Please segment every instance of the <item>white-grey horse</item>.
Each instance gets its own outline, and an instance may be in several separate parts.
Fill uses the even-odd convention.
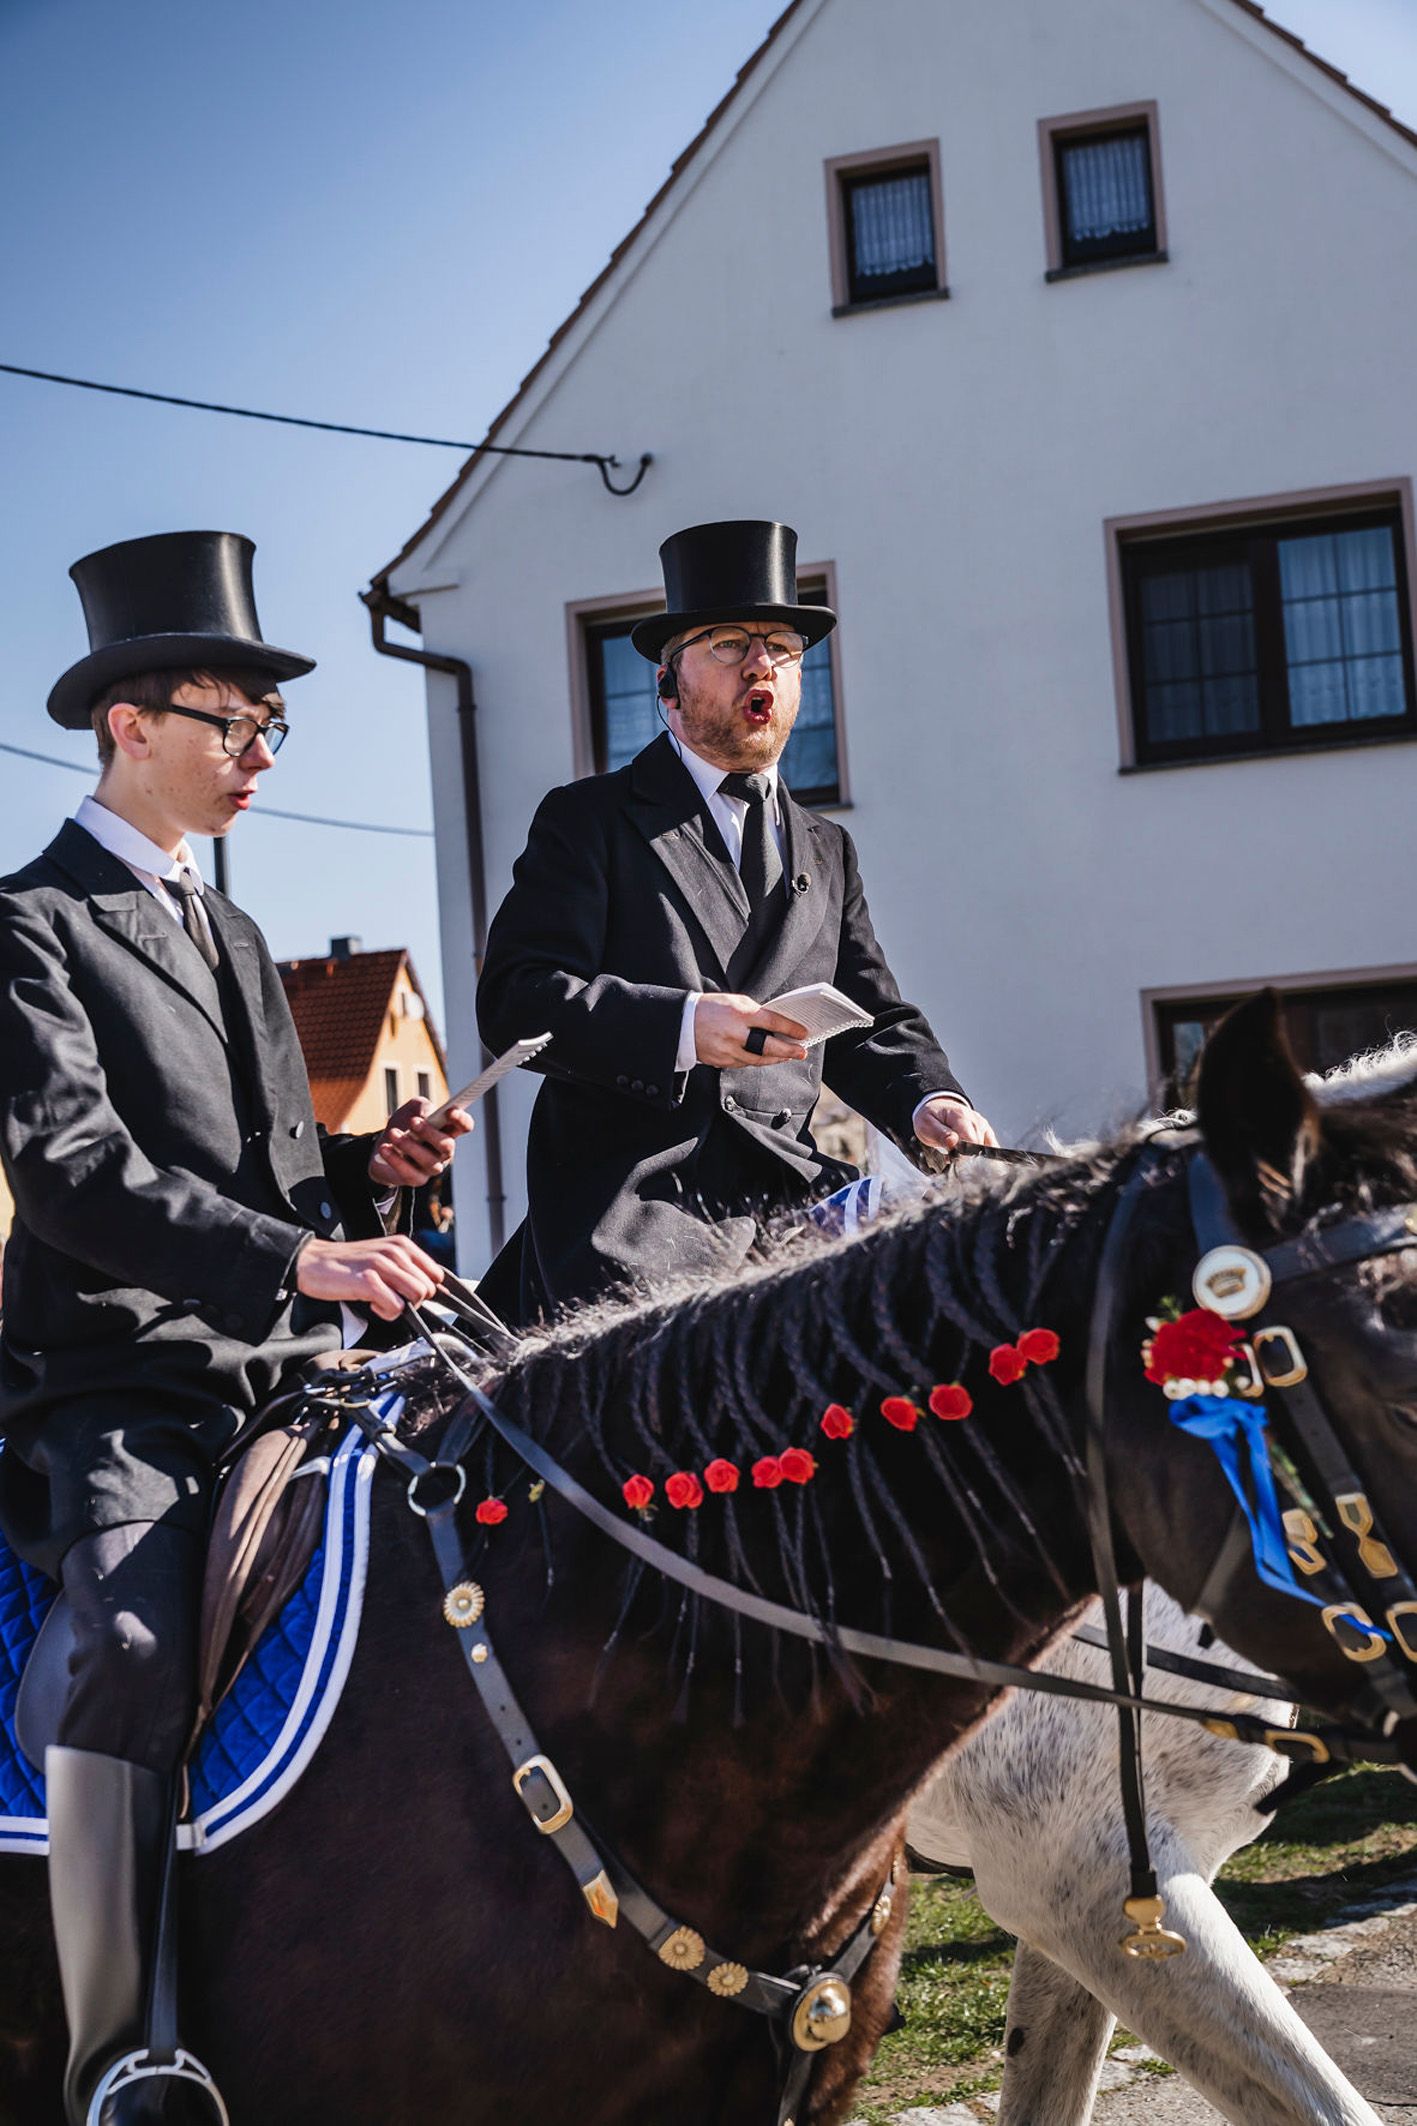
[[[1017,1693],[936,1772],[911,1811],[909,1837],[915,1852],[940,1865],[972,1868],[982,1906],[1018,1943],[1009,1998],[1000,2126],[1088,2126],[1108,2045],[1118,2020],[1179,2071],[1223,2117],[1242,2126],[1381,2126],[1377,2116],[1328,2057],[1252,1952],[1210,1886],[1218,1866],[1271,1820],[1256,1808],[1286,1772],[1277,1754],[1215,1738],[1193,1724],[1153,1717],[1145,1727],[1149,1838],[1169,1925],[1188,1938],[1187,1953],[1159,1962],[1138,1961],[1120,1951],[1128,1857],[1118,1795],[1116,1714],[1073,1700]],[[1197,1653],[1202,1627],[1149,1585],[1144,1613],[1148,1641],[1178,1652]],[[1147,1687],[1156,1696],[1264,1712],[1282,1725],[1291,1711],[1150,1670]],[[1105,1653],[1065,1638],[1041,1665],[1090,1681],[1111,1682]],[[1239,1660],[1217,1641],[1205,1658],[1235,1667]]]

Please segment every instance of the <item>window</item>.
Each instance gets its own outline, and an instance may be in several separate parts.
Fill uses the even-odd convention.
[[[1216,523],[1168,537],[1160,525],[1143,538],[1117,531],[1134,761],[1141,766],[1285,750],[1401,735],[1415,729],[1412,641],[1400,497],[1381,508],[1324,515],[1291,514],[1276,522]]]
[[[1144,104],[1040,122],[1048,276],[1050,280],[1125,264],[1164,261],[1166,254],[1161,190],[1156,105]]]
[[[826,164],[834,314],[840,315],[860,308],[947,294],[944,273],[938,143],[932,140],[870,154],[836,158]]]
[[[431,1101],[432,1095],[432,1087],[431,1074],[425,1071],[419,1071],[416,1077],[418,1097],[426,1101]]]
[[[1292,986],[1280,990],[1291,1045],[1302,1068],[1323,1073],[1359,1053],[1386,1045],[1398,1032],[1417,1031],[1417,972],[1400,972],[1322,986]],[[1156,1058],[1162,1076],[1180,1089],[1187,1085],[1206,1039],[1225,1012],[1252,990],[1246,989],[1231,994],[1151,999]]]
[[[383,1074],[384,1078],[385,1101],[389,1113],[392,1114],[400,1104],[399,1079],[397,1067],[386,1067]]]
[[[640,613],[607,615],[583,612],[579,617],[583,646],[585,693],[590,739],[588,768],[595,773],[626,765],[663,728],[656,688],[656,669],[631,646],[630,631]],[[808,805],[828,805],[845,801],[834,634],[808,649],[803,659],[801,705],[797,722],[782,756],[781,770],[795,798]],[[799,595],[803,603],[833,603],[828,579],[799,578]]]

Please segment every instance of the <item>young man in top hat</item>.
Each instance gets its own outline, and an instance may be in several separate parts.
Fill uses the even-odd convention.
[[[988,1123],[968,1102],[922,1013],[902,1000],[872,930],[850,838],[836,822],[797,806],[777,768],[800,706],[803,652],[836,625],[831,610],[797,602],[794,531],[779,523],[740,521],[691,527],[662,545],[667,609],[634,629],[633,645],[656,665],[667,729],[623,769],[551,791],[539,808],[510,890],[491,927],[477,1004],[484,1038],[495,1050],[530,1032],[552,1031],[528,1143],[528,1217],[482,1283],[485,1297],[518,1325],[628,1282],[651,1283],[747,1255],[762,1214],[809,1203],[852,1176],[813,1145],[809,1117],[825,1076],[837,1092],[906,1151],[996,1140]],[[825,980],[870,1012],[872,1023],[808,1049],[801,1026],[761,1000]]]
[[[0,884],[0,1151],[15,1203],[0,1335],[0,1525],[16,1551],[62,1583],[73,1633],[68,1692],[46,1760],[52,1908],[71,2046],[64,2090],[67,2118],[100,2126],[216,2116],[213,2085],[139,2078],[171,1877],[175,1775],[194,1712],[197,1610],[215,1462],[242,1422],[314,1355],[356,1340],[357,1306],[388,1322],[435,1291],[443,1272],[404,1235],[385,1232],[401,1194],[444,1169],[466,1116],[434,1133],[411,1101],[376,1138],[326,1138],[317,1129],[293,1021],[260,931],[234,904],[202,883],[186,836],[223,836],[250,803],[287,730],[279,686],[313,665],[262,640],[251,588],[252,542],[228,533],[179,533],[120,543],[74,565],[92,647],[50,694],[49,714],[66,729],[95,728],[102,779],[40,857]]]

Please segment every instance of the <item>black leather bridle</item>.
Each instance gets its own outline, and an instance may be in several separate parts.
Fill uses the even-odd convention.
[[[538,1746],[489,1638],[485,1591],[468,1577],[456,1513],[466,1482],[464,1459],[485,1427],[496,1433],[535,1477],[618,1547],[666,1579],[742,1618],[845,1654],[996,1688],[1015,1688],[1113,1706],[1122,1728],[1122,1793],[1132,1864],[1125,1949],[1134,1956],[1167,1956],[1186,1945],[1167,1929],[1147,1849],[1140,1721],[1144,1711],[1196,1723],[1227,1739],[1266,1746],[1305,1766],[1365,1762],[1406,1766],[1393,1732],[1417,1711],[1417,1592],[1389,1542],[1314,1385],[1294,1327],[1276,1317],[1276,1295],[1311,1278],[1417,1246],[1417,1204],[1356,1217],[1260,1251],[1237,1238],[1220,1185],[1197,1139],[1174,1136],[1150,1140],[1137,1154],[1103,1241],[1089,1334],[1084,1505],[1113,1669],[1112,1688],[823,1622],[709,1573],[609,1509],[486,1395],[453,1355],[439,1326],[411,1305],[407,1310],[427,1347],[465,1393],[431,1460],[397,1434],[397,1378],[374,1365],[316,1391],[350,1412],[382,1455],[407,1475],[409,1504],[426,1521],[445,1592],[443,1615],[456,1632],[470,1677],[514,1768],[513,1785],[538,1830],[562,1852],[594,1917],[613,1927],[623,1915],[668,1967],[769,2020],[786,2070],[777,2126],[793,2126],[817,2051],[843,2037],[850,2024],[850,1983],[890,1919],[895,1871],[832,1961],[779,1975],[755,1971],[718,1952],[656,1902],[584,1822],[558,1769]],[[1291,1730],[1239,1712],[1227,1716],[1146,1696],[1139,1599],[1124,1619],[1105,1457],[1105,1415],[1133,1214],[1160,1161],[1163,1144],[1182,1145],[1199,1259],[1192,1280],[1197,1303],[1245,1326],[1257,1392],[1277,1395],[1290,1437],[1275,1474],[1293,1502],[1284,1517],[1292,1558],[1330,1594],[1321,1621],[1341,1652],[1364,1672],[1357,1698],[1369,1723]],[[448,1296],[474,1336],[505,1353],[512,1339],[472,1294],[452,1279]],[[1278,1696],[1283,1684],[1217,1669],[1206,1680]],[[1227,1541],[1210,1576],[1239,1569],[1247,1550]],[[1295,1464],[1307,1465],[1312,1493]]]

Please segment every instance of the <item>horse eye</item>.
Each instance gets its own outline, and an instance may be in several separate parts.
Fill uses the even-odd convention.
[[[1389,1401],[1389,1410],[1405,1425],[1417,1431],[1417,1399],[1406,1401]]]

